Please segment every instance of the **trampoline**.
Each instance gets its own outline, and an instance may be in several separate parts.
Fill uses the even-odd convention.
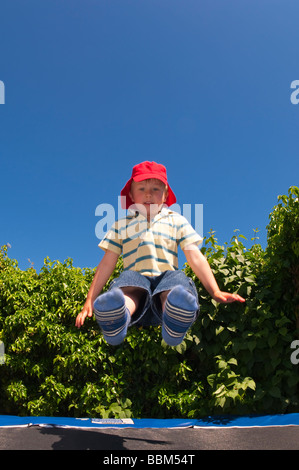
[[[186,458],[181,463],[194,464],[199,457],[199,451],[204,450],[299,450],[299,414],[295,414],[254,416],[212,416],[201,419],[192,420],[174,419],[103,419],[81,418],[0,416],[0,450],[96,450],[101,451],[102,463],[111,464],[124,464],[134,466],[139,462],[131,460],[117,461],[122,456],[136,455],[142,464],[176,464],[180,463],[179,459]],[[175,463],[173,455],[177,455]]]

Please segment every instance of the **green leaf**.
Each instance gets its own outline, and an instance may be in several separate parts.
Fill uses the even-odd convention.
[[[215,331],[216,336],[220,334],[225,328],[224,327],[220,325],[220,326],[217,327]]]
[[[277,342],[277,334],[275,333],[271,333],[270,335],[269,333],[268,340],[268,344],[271,349]]]
[[[237,359],[233,358],[229,359],[227,362],[228,364],[232,364],[237,366],[238,364]]]
[[[216,395],[221,396],[226,392],[226,388],[224,384],[223,384],[212,394]]]
[[[187,346],[186,342],[185,341],[181,341],[183,342],[179,344],[179,345],[175,347],[175,350],[180,354],[184,354],[186,352]]]
[[[272,387],[269,391],[269,393],[272,397],[277,398],[281,398],[281,392],[279,388],[275,386],[276,387]]]

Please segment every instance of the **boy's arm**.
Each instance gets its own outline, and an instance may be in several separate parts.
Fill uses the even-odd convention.
[[[119,255],[109,250],[107,250],[104,255],[97,268],[95,275],[88,293],[86,301],[82,310],[78,315],[75,322],[75,326],[79,328],[82,326],[87,316],[90,317],[93,315],[93,304],[95,300],[100,293],[113,272],[115,268]]]
[[[218,285],[207,260],[195,244],[189,245],[183,250],[187,261],[192,270],[202,283],[205,288],[209,293],[213,299],[220,303],[228,303],[236,301],[245,302],[243,298],[237,294],[232,294],[225,292],[220,291]]]

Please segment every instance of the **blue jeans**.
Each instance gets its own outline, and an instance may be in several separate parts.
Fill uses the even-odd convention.
[[[121,288],[124,287],[137,287],[142,289],[145,291],[137,310],[132,316],[130,326],[156,326],[162,324],[162,310],[159,293],[170,290],[176,286],[181,285],[188,291],[195,296],[198,306],[197,316],[199,312],[198,294],[194,283],[192,279],[187,277],[181,270],[171,271],[166,271],[158,276],[145,276],[135,271],[127,270],[121,273],[119,277],[113,280],[109,286],[109,290],[115,287]]]

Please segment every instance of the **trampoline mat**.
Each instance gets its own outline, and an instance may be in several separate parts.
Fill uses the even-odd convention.
[[[197,451],[204,450],[299,450],[299,426],[285,426],[229,428],[163,428],[106,428],[102,429],[50,427],[33,426],[25,428],[21,427],[0,428],[0,450],[100,450],[103,460],[105,455],[110,458],[106,451],[148,451],[152,454],[153,452],[176,451],[192,451],[197,459]]]
[[[190,420],[170,419],[166,420],[144,419],[111,419],[110,420],[83,418],[0,416],[0,450],[101,450],[101,459],[111,459],[102,463],[112,464],[129,463],[110,460],[120,455],[128,455],[128,451],[141,453],[143,466],[149,455],[174,451],[180,451],[179,455],[184,455],[183,451],[192,451],[194,464],[200,450],[299,450],[299,414],[289,414],[285,415],[247,416],[242,417],[226,416],[214,416],[198,420]]]

